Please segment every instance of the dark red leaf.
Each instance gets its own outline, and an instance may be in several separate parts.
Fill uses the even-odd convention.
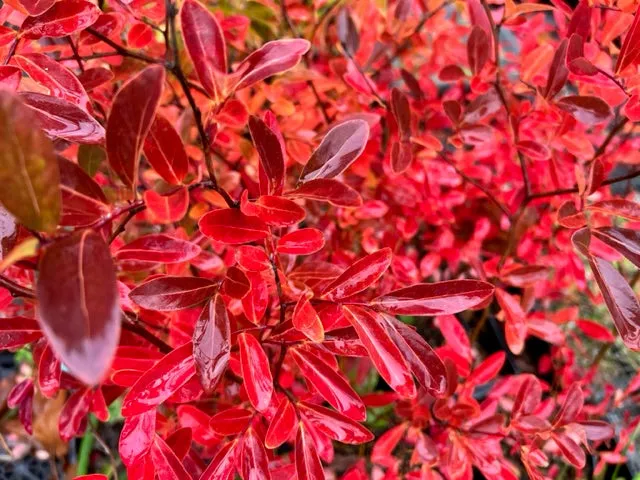
[[[305,402],[300,402],[297,406],[304,417],[320,432],[332,439],[347,444],[359,444],[366,443],[373,440],[374,436],[371,432],[351,418],[321,406]]]
[[[38,385],[41,393],[47,398],[54,398],[60,388],[61,368],[61,363],[55,356],[50,346],[46,344],[43,349],[38,362]]]
[[[619,74],[628,67],[637,64],[640,52],[637,48],[638,43],[640,40],[640,16],[637,9],[636,11],[633,22],[629,30],[626,35],[618,56],[614,71]]]
[[[320,201],[325,201],[337,206],[348,207],[358,207],[362,205],[362,199],[359,193],[350,187],[334,179],[314,179],[306,182],[294,190],[285,193],[285,196],[293,198],[302,198]]]
[[[203,388],[208,392],[213,391],[226,370],[230,355],[231,329],[226,307],[220,295],[217,295],[203,311],[196,324],[193,336],[193,355]]]
[[[106,148],[110,166],[128,188],[133,188],[138,181],[138,173],[139,157],[147,135],[151,127],[160,98],[162,94],[165,77],[164,67],[160,65],[151,65],[127,81],[120,89],[114,99],[106,129]]]
[[[489,59],[490,51],[490,38],[484,30],[478,26],[474,26],[469,37],[467,45],[467,56],[469,64],[474,75],[477,75],[482,69]]]
[[[31,16],[35,16],[39,15],[43,13],[51,7],[55,2],[55,0],[20,0],[20,4],[24,7]]]
[[[35,319],[24,317],[10,317],[8,318],[3,318],[0,323],[0,348],[5,349],[13,349],[35,341],[43,336],[39,324]]]
[[[89,413],[93,396],[93,391],[89,388],[83,388],[76,391],[67,399],[58,419],[58,426],[60,437],[63,441],[67,442],[75,436],[82,434],[86,424],[86,417]]]
[[[108,247],[100,235],[90,230],[84,230],[52,244],[46,249],[39,266],[40,273],[36,291],[39,303],[39,319],[43,330],[55,352],[74,375],[84,382],[91,385],[98,383],[104,377],[114,355],[120,332],[120,312],[115,270]]]
[[[360,43],[360,37],[356,26],[349,12],[348,8],[343,7],[336,17],[336,23],[338,38],[343,48],[349,57],[354,56],[358,51]]]
[[[349,167],[363,152],[369,137],[369,125],[363,120],[356,119],[343,122],[329,130],[306,164],[300,178],[305,182],[316,179],[336,177]]]
[[[583,96],[575,95],[562,98],[555,103],[559,108],[571,114],[578,121],[587,125],[594,125],[602,123],[608,120],[611,116],[611,108],[603,99],[593,96]]]
[[[268,225],[278,227],[295,225],[303,220],[306,214],[305,210],[293,201],[283,197],[278,196],[262,195],[253,202],[249,202],[245,195],[242,200],[241,205],[241,212],[247,216],[254,216]]]
[[[603,227],[591,230],[592,235],[620,253],[637,267],[640,268],[640,232],[629,229],[616,227]]]
[[[164,311],[171,311],[184,309],[196,306],[204,302],[213,296],[218,288],[218,284],[204,278],[196,277],[166,276],[161,276],[148,281],[136,287],[129,293],[129,297],[138,305],[149,310]]]
[[[249,128],[253,142],[259,155],[261,168],[264,170],[269,186],[267,194],[280,195],[283,191],[285,172],[285,163],[279,138],[264,121],[254,115],[249,118]]]
[[[182,30],[182,36],[188,53],[194,65],[197,74],[203,87],[212,98],[216,99],[223,94],[223,82],[227,69],[226,46],[222,30],[214,15],[200,2],[193,0],[186,0],[183,5],[180,14]]]
[[[232,89],[237,90],[248,87],[270,76],[284,72],[292,68],[298,64],[303,56],[309,49],[310,45],[307,40],[299,39],[282,39],[268,42],[259,49],[253,52],[240,63],[233,75],[237,80]]]
[[[167,264],[173,263],[186,262],[200,254],[201,249],[197,244],[164,234],[153,234],[140,237],[117,250],[114,257],[119,261],[130,261],[164,263]]]
[[[551,99],[557,95],[562,89],[568,79],[569,71],[566,65],[566,61],[568,45],[568,39],[563,39],[555,51],[552,62],[550,67],[546,85],[544,92],[544,98]]]
[[[417,284],[391,292],[372,300],[371,305],[392,314],[409,315],[435,315],[454,314],[474,307],[481,304],[494,294],[494,286],[486,282],[473,280],[452,280],[428,284]]]

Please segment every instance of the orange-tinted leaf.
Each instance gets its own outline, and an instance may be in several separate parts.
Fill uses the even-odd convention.
[[[557,219],[559,224],[566,228],[574,229],[583,227],[586,223],[586,217],[583,211],[578,211],[573,200],[568,200],[561,205],[557,213]]]
[[[151,127],[160,98],[162,94],[165,77],[164,67],[160,65],[153,65],[146,68],[123,85],[115,96],[107,124],[106,135],[106,146],[109,163],[111,167],[127,187],[133,188],[137,182],[138,174],[139,156],[145,143],[145,139]]]
[[[86,383],[92,385],[102,380],[114,356],[120,333],[120,312],[115,270],[108,247],[100,235],[90,230],[84,230],[52,244],[46,250],[40,261],[40,273],[36,291],[39,304],[39,321],[53,349],[73,374]]]
[[[302,295],[295,306],[292,318],[292,322],[296,329],[302,332],[306,337],[315,342],[322,342],[324,339],[324,330],[323,325],[317,313],[306,296]]]
[[[587,206],[587,210],[593,211],[609,215],[619,216],[634,221],[640,221],[640,205],[634,202],[620,198],[616,198],[599,201]]]
[[[189,202],[189,193],[188,188],[184,187],[169,195],[162,195],[152,190],[146,190],[143,195],[148,214],[151,222],[158,224],[167,224],[181,221],[187,213]]]
[[[619,74],[628,67],[637,64],[640,53],[637,47],[638,43],[640,40],[640,16],[637,9],[636,11],[633,22],[629,30],[626,35],[620,51],[618,57],[614,70],[616,74]]]
[[[283,197],[278,196],[262,195],[253,202],[249,202],[245,195],[241,203],[241,210],[244,215],[250,216],[254,216],[268,225],[277,227],[294,225],[300,222],[304,219],[306,214],[305,210],[293,201]]]
[[[510,350],[516,355],[521,353],[524,347],[524,343],[527,334],[526,321],[526,314],[523,310],[517,298],[499,288],[495,290],[497,300],[504,314],[505,320],[505,338]]]
[[[101,12],[99,8],[94,4],[86,0],[67,0],[63,3],[57,2],[50,8],[38,15],[27,17],[21,27],[21,34],[25,37],[31,39],[36,39],[44,37],[63,37],[87,28],[97,20]]]
[[[210,392],[215,388],[226,370],[230,355],[231,328],[226,307],[221,296],[217,294],[209,305],[204,309],[195,326],[193,337],[194,348],[193,353],[201,383],[205,391]]]
[[[197,256],[201,252],[201,248],[197,244],[164,234],[150,234],[138,238],[130,243],[123,246],[115,252],[115,258],[119,261],[130,261],[147,262],[164,263],[168,264],[173,263],[186,262]]]

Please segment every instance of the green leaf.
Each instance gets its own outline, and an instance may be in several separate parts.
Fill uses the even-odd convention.
[[[51,232],[57,227],[60,216],[61,200],[58,165],[50,141],[38,126],[38,121],[34,113],[14,95],[7,91],[0,91],[0,186],[0,203],[24,225],[33,230]]]
[[[100,146],[91,144],[83,144],[79,146],[78,155],[78,163],[80,166],[88,175],[93,177],[101,165],[106,159],[106,152]]]

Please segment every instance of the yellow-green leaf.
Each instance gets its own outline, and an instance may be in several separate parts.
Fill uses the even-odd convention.
[[[50,232],[56,229],[60,216],[61,197],[59,183],[59,173],[51,142],[38,126],[38,121],[33,112],[13,94],[7,91],[0,91],[0,186],[0,203],[25,226],[33,230]]]

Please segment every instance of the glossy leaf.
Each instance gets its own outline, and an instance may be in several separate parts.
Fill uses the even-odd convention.
[[[128,296],[138,305],[149,310],[164,311],[173,311],[193,307],[201,304],[213,296],[218,288],[218,284],[204,278],[196,277],[162,276],[150,280],[132,289]]]
[[[302,295],[296,304],[293,313],[292,320],[294,327],[305,335],[310,340],[314,342],[322,342],[324,339],[324,327],[317,313],[306,296]]]
[[[133,188],[137,182],[138,174],[139,156],[145,143],[145,139],[152,125],[157,107],[162,94],[165,77],[164,67],[157,65],[153,65],[146,68],[127,82],[121,87],[113,101],[106,128],[106,147],[110,166],[127,187]]]
[[[358,192],[350,187],[334,179],[318,178],[320,179],[310,180],[301,185],[296,189],[285,193],[285,196],[292,198],[302,198],[319,201],[328,202],[334,205],[344,207],[358,207],[362,205],[362,199]]]
[[[241,454],[241,468],[242,478],[260,480],[270,480],[271,478],[269,471],[268,458],[262,441],[253,428],[249,428],[243,438],[243,446]]]
[[[142,236],[122,247],[115,252],[115,258],[119,261],[153,262],[166,264],[182,262],[187,262],[200,254],[201,249],[197,244],[164,234],[151,234]]]
[[[306,164],[300,178],[305,182],[316,179],[329,179],[338,176],[352,164],[363,152],[369,137],[369,126],[364,120],[348,120],[337,125],[329,130]]]
[[[357,261],[348,268],[326,288],[323,293],[323,297],[328,299],[334,301],[346,298],[356,294],[366,289],[375,283],[384,273],[388,268],[391,262],[392,257],[392,253],[390,249],[384,248]]]
[[[586,207],[588,210],[609,215],[619,216],[634,221],[640,221],[640,205],[634,202],[620,198],[605,200],[593,203]]]
[[[125,418],[122,430],[120,434],[119,445],[118,450],[124,464],[129,467],[134,465],[142,460],[147,454],[153,442],[153,433],[155,432],[156,418],[156,414],[155,410],[149,410],[143,413]]]
[[[454,314],[474,307],[481,304],[493,295],[494,287],[487,282],[472,280],[453,280],[428,284],[418,284],[391,292],[372,300],[371,305],[392,314],[411,315],[437,315]]]
[[[576,96],[563,97],[555,103],[559,108],[571,114],[575,119],[584,124],[589,125],[594,125],[602,123],[608,120],[611,116],[611,108],[605,101],[598,97],[592,96]]]
[[[373,363],[380,374],[393,390],[401,395],[410,398],[416,396],[416,389],[406,360],[402,353],[385,328],[385,320],[375,311],[359,306],[342,307],[345,315],[356,331],[359,337],[370,356]]]
[[[141,414],[153,409],[169,398],[192,378],[196,373],[195,361],[193,355],[193,344],[189,342],[175,349],[166,355],[142,375],[127,394],[122,402],[122,416],[127,417]]]
[[[302,221],[305,217],[306,213],[303,208],[293,201],[283,197],[278,196],[262,195],[255,200],[255,202],[250,202],[245,198],[241,203],[241,212],[247,216],[254,216],[269,226],[280,227],[294,225]]]
[[[308,41],[301,39],[282,39],[268,42],[245,58],[238,66],[233,75],[237,80],[232,90],[239,90],[250,86],[269,77],[286,71],[292,68],[298,64],[305,53],[309,50],[310,46]]]
[[[202,86],[211,97],[215,99],[222,94],[222,81],[227,70],[226,46],[222,30],[214,15],[209,12],[206,7],[196,0],[188,0],[183,4],[180,14],[183,40]]]
[[[291,402],[285,397],[283,397],[275,414],[271,421],[265,437],[265,446],[270,449],[277,448],[289,439],[298,427],[298,419],[295,408]]]
[[[628,67],[638,63],[638,56],[640,53],[637,49],[637,45],[640,40],[640,16],[637,11],[629,30],[626,35],[618,56],[618,58],[614,70],[617,75]]]
[[[150,451],[154,466],[156,475],[159,480],[192,480],[192,478],[174,452],[161,437],[155,435]]]
[[[299,480],[321,480],[325,478],[324,471],[314,443],[305,426],[301,423],[297,434],[295,446],[295,457],[296,475]]]
[[[237,442],[235,440],[224,445],[218,452],[200,478],[200,480],[230,480],[234,477],[237,451]]]
[[[84,230],[52,244],[45,251],[39,266],[40,273],[36,291],[39,304],[38,317],[43,330],[55,352],[74,375],[89,385],[97,384],[104,377],[114,355],[120,332],[120,312],[115,270],[108,247],[99,234],[89,230]]]
[[[312,228],[304,228],[288,233],[278,240],[277,247],[278,253],[297,255],[309,255],[318,252],[324,247],[325,243],[324,234],[319,230]]]
[[[240,361],[244,386],[250,401],[254,408],[259,411],[263,411],[269,406],[274,390],[273,378],[271,374],[269,361],[262,347],[256,338],[246,333],[241,333],[238,337],[238,342],[240,349]]]
[[[630,229],[611,227],[603,227],[591,230],[592,235],[620,253],[637,267],[640,268],[640,236],[639,232]]]
[[[147,208],[147,213],[150,217],[153,223],[164,224],[168,224],[181,221],[186,215],[189,205],[189,192],[187,188],[182,188],[169,195],[162,195],[152,190],[145,191],[143,195],[144,201]]]
[[[203,311],[196,324],[193,336],[193,355],[203,388],[208,392],[213,391],[225,372],[229,361],[231,344],[231,331],[229,319],[226,307],[220,295],[216,295],[210,303]]]
[[[351,418],[321,406],[305,402],[300,402],[297,406],[304,417],[317,429],[322,433],[334,440],[349,444],[361,444],[371,441],[374,437],[372,433]]]
[[[24,317],[10,317],[8,318],[3,318],[0,324],[0,348],[5,349],[13,349],[35,341],[42,337],[39,324],[35,319]]]
[[[54,156],[51,143],[37,127],[36,115],[16,97],[8,92],[0,91],[0,181],[3,186],[0,190],[0,201],[4,207],[22,223],[29,228],[40,231],[52,232],[58,224],[60,216],[61,200],[58,166]],[[20,175],[15,174],[22,171]]]
[[[263,168],[267,178],[269,186],[268,193],[275,195],[280,195],[283,191],[285,171],[285,164],[279,138],[264,121],[255,116],[249,117],[249,129],[254,144],[259,156],[261,168]]]
[[[144,141],[144,153],[146,158],[154,169],[167,183],[176,185],[181,183],[185,176],[188,170],[188,157],[181,139],[178,133],[172,125],[165,117],[157,113]]]
[[[218,413],[213,416],[210,421],[210,428],[216,433],[222,436],[235,435],[244,431],[248,425],[254,414],[249,410],[237,407],[239,408],[229,408]]]
[[[22,23],[21,30],[21,34],[28,39],[36,39],[44,37],[63,37],[87,28],[97,20],[100,14],[100,9],[94,4],[86,0],[65,0],[64,3],[57,2],[50,8],[38,15],[29,17]]]
[[[208,237],[216,241],[227,244],[238,244],[247,243],[263,239],[268,235],[269,231],[268,226],[260,218],[245,215],[237,209],[218,209],[210,212],[201,217],[198,223],[201,232]]]
[[[363,420],[367,417],[365,407],[358,395],[351,387],[346,378],[319,357],[303,349],[292,349],[291,353],[301,371],[307,381],[313,384],[315,388],[329,404],[345,415],[356,420]]]

